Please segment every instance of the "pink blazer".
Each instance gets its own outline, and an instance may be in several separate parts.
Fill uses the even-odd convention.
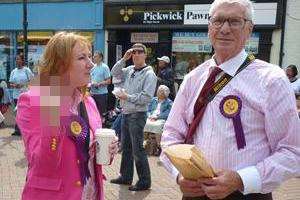
[[[40,93],[39,87],[35,87],[35,89],[31,88],[28,92],[22,94],[18,101],[18,108],[16,120],[20,128],[25,147],[25,152],[28,162],[28,168],[25,186],[22,195],[22,200],[46,200],[50,199],[61,200],[77,200],[82,199],[83,186],[80,180],[80,175],[77,156],[75,146],[73,142],[66,134],[65,130],[51,124],[51,119],[46,116],[41,116]],[[89,118],[89,122],[91,129],[91,139],[96,129],[101,127],[101,119],[94,101],[91,97],[87,97],[84,101]],[[99,188],[95,188],[100,192],[97,200],[104,200],[102,167],[97,164],[96,169]]]

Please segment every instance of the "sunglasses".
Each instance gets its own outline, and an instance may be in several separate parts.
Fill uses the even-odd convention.
[[[134,54],[141,54],[145,52],[144,50],[140,50],[136,49],[131,52]]]

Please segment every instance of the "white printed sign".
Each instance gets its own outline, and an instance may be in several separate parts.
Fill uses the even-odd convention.
[[[135,33],[131,33],[131,43],[158,43],[158,33],[148,32],[133,32]]]
[[[184,25],[207,25],[208,23],[209,12],[210,4],[193,4],[189,5],[185,5],[184,8]],[[276,23],[277,7],[277,3],[254,3],[253,5],[254,9],[254,13],[253,20],[255,25],[275,25]]]

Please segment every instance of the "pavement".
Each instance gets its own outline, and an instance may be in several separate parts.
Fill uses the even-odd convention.
[[[27,165],[24,155],[24,150],[23,143],[20,137],[10,135],[13,131],[12,124],[13,126],[13,117],[7,113],[5,122],[8,126],[4,128],[0,129],[0,200],[16,200],[20,199],[21,194],[24,184],[26,175]],[[152,186],[151,190],[140,192],[132,192],[128,190],[128,186],[122,186],[111,184],[110,185],[109,180],[118,176],[118,173],[120,164],[121,156],[117,155],[112,165],[104,167],[104,172],[108,180],[105,184],[105,200],[166,200],[181,199],[181,194],[179,189],[175,182],[166,171],[158,162],[158,157],[149,157],[152,179]],[[300,200],[300,179],[296,178],[286,182],[273,193],[274,200]],[[136,181],[138,177],[134,176],[134,181]]]

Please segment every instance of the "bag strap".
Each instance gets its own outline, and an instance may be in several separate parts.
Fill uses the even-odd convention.
[[[79,104],[78,110],[79,114],[84,120],[86,123],[88,127],[88,132],[86,142],[86,148],[89,149],[90,137],[90,129],[89,120],[87,112],[85,105],[83,101],[82,100]]]
[[[209,92],[209,93],[205,100],[206,100],[206,105],[213,100],[216,95],[230,82],[233,78],[243,70],[251,63],[255,60],[255,59],[254,55],[250,54],[249,53],[247,57],[245,60],[242,64],[238,69],[234,76],[229,76],[231,75],[224,73],[226,74],[222,75],[220,79],[216,82],[214,84]],[[189,141],[191,141],[191,139],[196,132],[192,133],[194,134],[187,135],[187,136],[185,139],[185,143],[187,143]],[[196,120],[196,116],[194,116],[193,120],[189,125],[189,126]],[[194,108],[196,105],[195,103]]]
[[[233,78],[243,70],[251,63],[255,60],[255,59],[254,55],[250,54],[249,53],[247,57],[245,60],[234,75],[235,76],[230,76],[230,75],[226,73],[223,75],[221,77],[218,81],[215,82],[213,86],[208,95],[207,99],[207,103],[208,103],[213,100],[216,95],[230,82]]]

